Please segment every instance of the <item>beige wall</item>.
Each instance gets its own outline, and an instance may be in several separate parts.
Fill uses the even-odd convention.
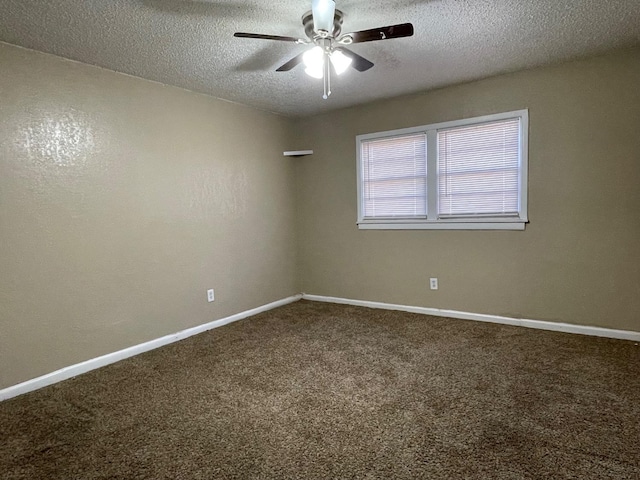
[[[0,43],[0,389],[69,365],[300,292],[591,325],[640,331],[640,89],[640,49],[555,67],[539,69],[330,113],[294,122],[246,107]],[[518,109],[530,110],[529,224],[524,232],[431,231],[359,231],[356,226],[355,135]],[[315,155],[292,160],[282,157],[282,150],[314,148]],[[213,305],[204,300],[207,287],[217,289]],[[428,290],[430,276],[440,277],[440,290]]]
[[[281,155],[289,146],[290,121],[246,107],[0,43],[0,389],[53,370],[289,296],[299,291],[295,284],[294,175],[292,160]],[[206,300],[206,288],[215,288],[216,301],[210,305]]]
[[[298,266],[303,292],[324,295],[599,326],[640,331],[640,49],[598,58],[513,74],[312,117],[303,123],[299,147],[314,149],[314,155],[299,160],[296,166],[299,246]],[[529,188],[529,224],[524,232],[494,231],[387,231],[357,230],[356,222],[355,135],[508,111],[526,108],[530,111]],[[439,291],[429,291],[428,277],[439,277]]]

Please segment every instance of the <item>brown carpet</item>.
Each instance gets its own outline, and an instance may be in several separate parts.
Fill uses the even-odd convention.
[[[4,479],[178,479],[250,478],[511,479],[537,478],[580,479],[640,479],[640,346],[628,342],[395,312],[301,301],[171,345],[0,404],[0,477]]]

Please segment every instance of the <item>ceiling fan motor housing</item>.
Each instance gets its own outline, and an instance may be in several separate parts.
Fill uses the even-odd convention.
[[[313,16],[312,11],[307,11],[302,17],[302,21],[304,28],[305,33],[309,39],[314,40],[318,35],[314,29]],[[329,32],[329,37],[336,38],[341,34],[342,26],[344,15],[342,11],[336,9],[335,12],[332,32]]]

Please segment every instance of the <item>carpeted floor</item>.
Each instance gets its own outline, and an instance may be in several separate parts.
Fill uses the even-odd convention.
[[[5,479],[249,479],[253,478],[484,479],[640,479],[640,346],[629,342],[363,308],[301,301],[139,356],[0,404],[0,478]]]

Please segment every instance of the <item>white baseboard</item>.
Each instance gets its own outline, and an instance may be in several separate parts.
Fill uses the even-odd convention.
[[[61,369],[7,388],[0,390],[0,401],[15,397],[76,376],[81,374],[166,345],[215,328],[297,301],[301,299],[302,295],[298,294],[233,315],[146,342],[76,364]]]
[[[304,293],[292,296],[227,317],[184,330],[73,365],[61,369],[4,389],[0,390],[0,402],[76,376],[81,374],[189,337],[302,299],[313,301],[352,305],[372,308],[403,311],[436,316],[504,324],[547,330],[627,340],[640,342],[640,332],[554,322],[516,318],[424,307],[411,306],[325,296],[313,295]]]
[[[403,311],[436,316],[520,326],[524,327],[602,337],[635,341],[640,342],[640,332],[571,324],[556,322],[506,317],[494,315],[472,313],[459,311],[424,307],[420,307],[341,298],[306,294],[301,297],[306,300],[350,305],[381,309]]]

